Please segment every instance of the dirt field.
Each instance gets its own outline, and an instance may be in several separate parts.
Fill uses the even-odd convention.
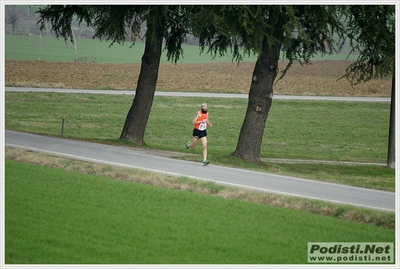
[[[94,63],[66,63],[39,61],[27,61],[5,60],[5,86],[59,88],[135,90],[141,64],[116,64]],[[352,87],[346,79],[337,80],[345,74],[346,67],[350,65],[351,61],[315,61],[311,66],[302,66],[298,63],[294,64],[283,79],[277,82],[274,87],[274,94],[305,95],[359,96],[390,96],[391,90],[391,79],[375,80]],[[252,74],[254,67],[254,63],[240,63],[238,67],[236,63],[190,64],[169,64],[161,64],[157,86],[158,91],[209,92],[244,93],[249,91]],[[287,63],[283,62],[279,67],[282,72]]]

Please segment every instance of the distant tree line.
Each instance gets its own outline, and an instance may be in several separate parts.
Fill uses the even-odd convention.
[[[36,24],[39,19],[39,14],[35,12],[39,11],[39,6],[25,5],[5,5],[5,34],[11,34],[28,35],[37,36],[41,35],[44,36],[51,36],[55,37],[57,35],[51,31],[50,25],[44,29],[41,34],[40,25]],[[77,39],[82,38],[92,39],[95,31],[92,27],[85,24],[79,24],[76,19],[72,21],[72,25]],[[198,45],[198,39],[192,35],[188,33],[185,44],[190,45]],[[146,23],[143,23],[142,28],[143,35],[146,27]]]

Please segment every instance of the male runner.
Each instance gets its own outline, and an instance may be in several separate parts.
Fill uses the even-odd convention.
[[[212,123],[209,121],[208,114],[208,107],[206,103],[202,103],[204,104],[201,104],[201,108],[197,113],[192,122],[194,125],[193,136],[192,141],[187,142],[186,147],[186,149],[192,148],[196,148],[198,140],[200,139],[202,144],[203,150],[203,164],[205,165],[209,164],[209,160],[207,160],[207,133],[206,129],[208,125],[209,126],[212,127]]]

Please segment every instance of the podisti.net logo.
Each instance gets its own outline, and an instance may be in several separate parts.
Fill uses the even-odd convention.
[[[394,255],[393,242],[381,242],[377,243],[373,242],[368,243],[366,242],[345,242],[341,243],[335,242],[308,242],[308,262],[311,263],[384,263],[389,264],[394,263]]]

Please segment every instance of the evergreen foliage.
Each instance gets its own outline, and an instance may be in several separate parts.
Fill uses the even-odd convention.
[[[345,7],[343,13],[347,15],[346,24],[347,26],[346,33],[352,48],[352,52],[360,53],[357,61],[348,67],[346,77],[352,84],[356,84],[367,81],[373,78],[381,78],[389,76],[394,76],[395,68],[395,5],[353,5]]]

